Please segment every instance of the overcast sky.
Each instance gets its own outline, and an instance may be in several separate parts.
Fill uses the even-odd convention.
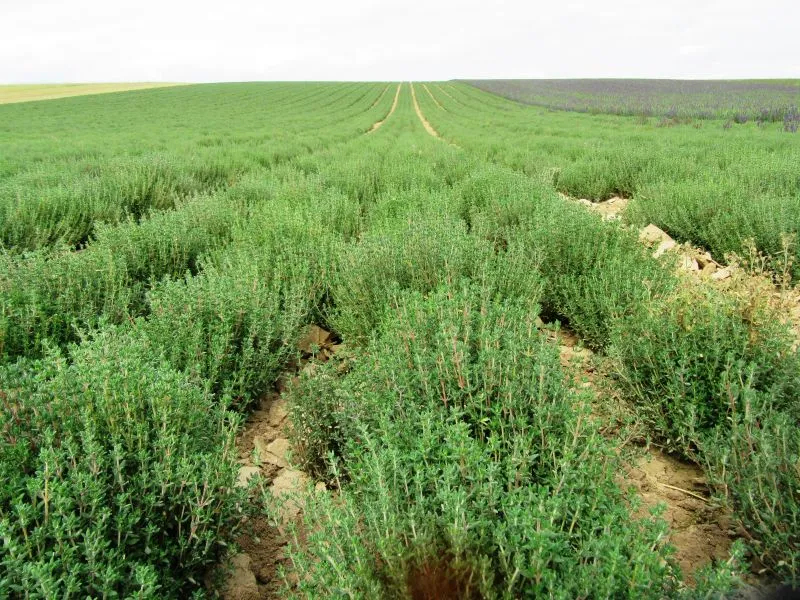
[[[0,0],[0,83],[123,81],[341,80],[443,80],[457,78],[656,77],[695,78],[800,77],[800,2],[796,0],[661,0],[550,1],[522,0],[342,0],[338,1],[297,0]]]

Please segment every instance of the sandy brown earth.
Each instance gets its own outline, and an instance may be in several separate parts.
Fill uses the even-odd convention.
[[[394,112],[397,106],[400,92],[402,84],[398,84],[393,103],[390,110],[384,118],[374,123],[372,127],[366,133],[371,133],[375,131],[382,126],[385,121],[389,119]]]
[[[219,567],[223,572],[223,582],[220,593],[223,600],[260,600],[280,598],[284,583],[279,570],[289,566],[285,551],[289,541],[285,526],[300,519],[302,511],[299,495],[313,481],[307,474],[293,467],[290,462],[292,448],[286,433],[289,424],[285,390],[290,380],[296,379],[301,368],[309,369],[313,363],[302,363],[284,375],[276,390],[266,395],[250,415],[237,439],[240,468],[238,485],[246,487],[257,477],[258,484],[254,490],[255,495],[266,489],[265,499],[273,506],[258,507],[244,524],[242,534],[237,538],[238,552],[230,560],[229,568]],[[310,358],[313,350],[316,360],[327,360],[336,348],[330,333],[316,326],[310,326],[297,346],[304,358]],[[318,482],[317,489],[324,489],[324,484]],[[276,517],[274,521],[269,518],[268,513]]]
[[[670,526],[669,541],[676,549],[675,558],[689,584],[694,582],[693,573],[715,559],[727,559],[732,542],[740,535],[734,528],[730,513],[710,502],[707,481],[701,468],[695,464],[684,462],[651,447],[636,453],[640,455],[625,466],[624,472],[619,474],[617,483],[624,488],[633,488],[642,502],[635,516],[646,517],[656,506],[665,506],[661,516]],[[592,392],[598,404],[608,401],[614,386],[595,366],[594,356],[591,350],[581,347],[579,338],[566,328],[550,334],[559,344],[561,362],[576,385]],[[604,420],[604,411],[593,412],[593,417]]]
[[[727,560],[732,542],[741,534],[734,527],[730,512],[711,503],[707,497],[709,491],[706,479],[701,469],[696,465],[680,461],[651,447],[644,455],[631,465],[622,477],[624,484],[634,488],[643,502],[637,514],[644,517],[657,506],[666,505],[661,517],[670,525],[669,540],[676,548],[675,557],[688,583],[692,585],[694,572],[715,559]]]

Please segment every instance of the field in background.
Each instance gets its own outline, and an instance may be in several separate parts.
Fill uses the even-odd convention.
[[[0,107],[0,596],[197,598],[217,579],[226,598],[711,598],[726,597],[750,581],[800,581],[800,362],[789,304],[797,290],[800,219],[800,138],[777,123],[682,122],[564,112],[523,105],[461,83],[253,83],[197,85]],[[715,264],[724,277],[708,277],[682,265],[683,242]],[[595,208],[611,197],[626,211],[602,219]],[[651,249],[640,238],[640,228],[666,235]]]
[[[537,79],[533,80],[469,80],[465,83],[519,102],[560,110],[595,113],[707,119],[714,118],[745,120],[782,121],[787,115],[796,113],[800,102],[800,81],[796,80],[664,80],[632,79]]]
[[[168,87],[183,84],[175,83],[157,83],[141,82],[139,83],[84,83],[62,84],[26,84],[0,85],[0,104],[23,102],[53,99],[83,95],[136,90],[160,87]]]

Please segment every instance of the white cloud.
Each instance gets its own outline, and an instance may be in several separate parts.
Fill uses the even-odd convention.
[[[0,82],[117,81],[172,80],[176,81],[353,79],[366,80],[442,79],[476,77],[800,77],[796,57],[800,52],[800,36],[796,30],[800,8],[795,0],[766,0],[760,3],[754,19],[752,4],[743,0],[674,0],[668,3],[616,0],[603,2],[577,1],[547,4],[533,0],[501,0],[491,3],[474,0],[393,0],[289,1],[217,0],[147,0],[116,2],[105,0],[0,0]]]

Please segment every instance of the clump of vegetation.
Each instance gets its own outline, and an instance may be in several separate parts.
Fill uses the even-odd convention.
[[[766,304],[753,297],[741,298],[705,287],[681,287],[673,294],[639,306],[630,316],[620,320],[615,328],[611,351],[619,361],[621,383],[639,408],[640,413],[661,436],[667,447],[696,458],[698,443],[702,448],[708,435],[719,427],[726,428],[731,418],[731,382],[747,380],[751,387],[773,397],[775,409],[785,409],[793,404],[800,390],[800,366],[796,354],[789,351],[791,343],[783,326]]]
[[[225,399],[215,399],[171,367],[142,337],[108,332],[73,348],[70,357],[52,355],[41,361],[23,361],[0,369],[3,410],[0,414],[0,533],[4,540],[0,553],[0,588],[9,595],[48,598],[78,595],[97,597],[172,597],[198,586],[204,569],[216,560],[238,519],[242,495],[233,490],[237,472],[234,438],[239,419],[227,409]]]
[[[748,542],[753,549],[757,563],[778,578],[800,586],[800,471],[800,413],[796,401],[787,409],[767,393],[760,392],[755,388],[752,377],[726,381],[726,391],[729,404],[728,423],[717,428],[702,447],[703,455],[716,482],[732,505],[739,520],[748,532]]]
[[[319,435],[332,432],[338,443],[329,446],[330,474],[342,488],[336,499],[316,495],[307,510],[308,540],[292,549],[292,559],[299,575],[298,594],[314,598],[336,590],[354,596],[409,597],[415,589],[442,586],[475,597],[664,597],[677,593],[677,572],[664,541],[663,522],[631,519],[629,506],[613,479],[617,459],[590,419],[586,406],[565,386],[556,348],[537,332],[529,302],[519,298],[496,299],[489,286],[464,282],[433,290],[430,294],[404,293],[357,365],[344,378],[329,380],[328,397],[339,400],[326,428],[310,428]],[[297,394],[293,418],[302,425],[303,414],[321,414],[318,394]]]

